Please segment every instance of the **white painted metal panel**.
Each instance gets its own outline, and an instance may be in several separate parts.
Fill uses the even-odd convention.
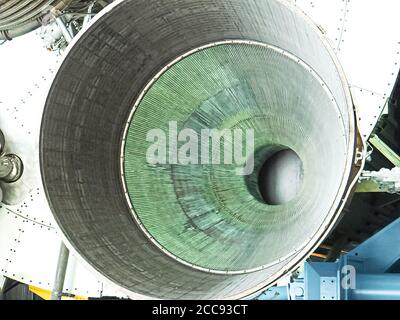
[[[360,124],[360,130],[365,139],[369,136],[391,93],[400,67],[400,36],[397,32],[400,28],[400,20],[397,15],[400,10],[400,3],[395,0],[372,0],[368,1],[362,0],[295,0],[296,5],[304,11],[326,33],[334,48],[344,69],[351,87],[352,94],[359,112]]]
[[[2,204],[0,208],[0,273],[15,280],[51,291],[54,282],[61,240],[54,227],[54,221],[41,183],[38,156],[39,134],[42,113],[46,98],[59,63],[59,57],[55,54],[46,52],[42,46],[41,40],[34,32],[10,43],[5,47],[0,47],[0,58],[9,61],[8,65],[1,68],[2,71],[7,70],[7,78],[1,77],[0,82],[3,89],[0,93],[0,127],[6,136],[6,151],[18,154],[23,160],[25,167],[25,172],[19,184],[17,189],[23,191],[15,204],[9,205]],[[103,290],[103,285],[94,272],[76,261],[75,257],[71,255],[68,267],[64,289],[66,293],[82,296],[100,297]],[[16,54],[15,59],[7,59],[6,54],[11,57]],[[24,45],[24,41],[29,45],[29,49]],[[27,57],[36,57],[28,60]]]

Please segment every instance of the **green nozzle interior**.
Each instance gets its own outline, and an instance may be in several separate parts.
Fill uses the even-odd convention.
[[[344,140],[331,149],[323,138],[330,135],[342,136],[342,128],[339,121],[323,125],[323,118],[335,114],[333,103],[316,77],[300,63],[274,48],[258,44],[232,43],[205,48],[182,59],[167,70],[152,85],[138,105],[131,120],[125,144],[124,159],[124,172],[126,185],[135,216],[154,242],[176,258],[197,267],[218,271],[243,272],[263,267],[301,248],[313,229],[322,222],[319,213],[329,201],[312,201],[321,196],[334,199],[336,187],[324,188],[325,166],[337,151],[345,149]],[[168,143],[161,153],[166,153],[166,161],[174,144],[169,144],[171,122],[177,122],[177,133],[185,129],[191,129],[198,133],[198,159],[201,159],[201,129],[242,130],[243,151],[246,145],[245,137],[247,130],[254,130],[254,151],[262,150],[246,156],[254,157],[255,171],[260,170],[264,162],[276,152],[286,149],[292,149],[304,163],[304,184],[294,199],[280,205],[270,205],[258,199],[258,172],[245,176],[236,174],[238,167],[242,167],[247,163],[224,164],[224,153],[220,164],[149,164],[148,151],[153,142],[148,140],[147,134],[155,129],[165,134],[156,141]],[[338,185],[341,177],[332,177],[327,184]],[[222,150],[227,142],[238,143],[232,134],[232,140],[221,140]],[[305,221],[310,228],[301,227]],[[343,166],[342,162],[331,166]],[[178,148],[186,142],[177,143]]]

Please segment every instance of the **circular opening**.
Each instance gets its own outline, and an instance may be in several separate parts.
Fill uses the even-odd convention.
[[[297,153],[290,149],[287,149],[276,152],[265,161],[258,175],[258,187],[261,195],[266,204],[273,205],[283,205],[293,200],[298,194],[302,185],[303,179],[303,165],[301,160]]]
[[[297,197],[303,185],[303,178],[304,174],[303,163],[301,159],[297,153],[289,147],[281,145],[267,145],[269,146],[259,148],[253,155],[254,159],[247,159],[254,163],[254,170],[252,174],[245,177],[248,192],[260,203],[272,206],[277,206],[287,204]]]
[[[314,129],[322,113],[312,95],[303,95],[296,82],[287,82],[283,74],[300,79],[306,79],[310,89],[317,94],[321,103],[332,104],[331,100],[309,69],[290,59],[275,48],[259,43],[245,43],[238,41],[203,47],[180,57],[154,77],[136,101],[126,125],[121,161],[126,198],[136,221],[149,240],[170,257],[193,268],[214,273],[248,273],[264,268],[301,249],[305,232],[310,233],[310,229],[292,231],[297,228],[295,221],[301,220],[308,225],[317,225],[317,210],[307,199],[321,191],[321,179],[302,179],[302,167],[310,168],[309,162],[321,147],[317,147],[326,133]],[[319,158],[308,172],[311,177],[321,177],[326,163]],[[217,130],[220,137],[203,140],[210,137],[210,130]],[[336,187],[327,187],[326,197],[334,194]],[[324,128],[331,136],[331,129],[339,129],[337,121],[332,128]],[[331,148],[323,156],[332,160]],[[323,116],[327,118],[330,108],[324,108]],[[248,176],[237,174],[244,168]],[[317,206],[324,206],[322,199]],[[330,118],[336,116],[333,109]],[[220,157],[213,157],[219,151]]]
[[[49,93],[41,127],[40,160],[45,189],[56,219],[69,242],[83,258],[109,279],[129,292],[130,298],[185,299],[220,299],[244,297],[271,283],[303,259],[321,237],[330,230],[349,175],[348,168],[353,156],[353,110],[346,81],[318,30],[290,8],[277,1],[254,1],[224,0],[215,7],[215,1],[186,1],[194,10],[177,10],[178,1],[165,1],[160,6],[156,1],[148,0],[143,7],[144,1],[127,1],[120,3],[98,20],[79,40],[66,57]],[[220,170],[198,171],[208,167],[196,166],[186,177],[170,180],[169,197],[163,180],[173,176],[170,169],[162,167],[144,171],[142,143],[133,144],[131,158],[137,161],[123,171],[124,179],[116,172],[120,159],[121,133],[126,128],[126,116],[131,110],[131,104],[155,72],[184,52],[205,43],[225,38],[234,39],[250,38],[265,43],[271,43],[292,53],[282,56],[278,50],[263,53],[251,48],[240,54],[237,49],[201,57],[189,71],[173,68],[159,83],[164,87],[152,101],[161,107],[156,110],[141,104],[134,119],[139,128],[132,130],[132,139],[148,131],[143,126],[151,119],[163,121],[163,116],[181,111],[189,115],[201,105],[200,115],[216,106],[219,112],[230,113],[220,127],[250,126],[257,129],[255,147],[276,144],[288,145],[301,156],[306,174],[301,191],[292,206],[271,206],[255,199],[243,185],[243,178]],[[216,270],[252,271],[262,265],[263,271],[243,275],[206,273],[173,260],[153,244],[156,240],[173,254],[190,263]],[[146,238],[138,222],[142,224],[156,239]],[[78,80],[73,74],[76,69],[83,70]],[[176,195],[184,201],[166,201]],[[280,21],[294,22],[282,28]],[[110,39],[108,47],[98,39]],[[185,95],[193,103],[189,105],[182,99]],[[168,17],[173,23],[165,23],[161,16]],[[130,192],[130,199],[125,203],[125,192]],[[141,220],[134,221],[131,214],[136,214]],[[344,117],[340,121],[336,115],[340,111]],[[214,115],[209,119],[215,122],[220,118]],[[328,81],[325,87],[321,87],[322,80]],[[114,114],[110,120],[110,107]]]

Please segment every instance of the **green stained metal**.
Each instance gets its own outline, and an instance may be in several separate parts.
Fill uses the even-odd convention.
[[[396,153],[380,139],[377,135],[373,135],[370,139],[369,141],[372,145],[374,147],[386,157],[394,166],[399,167],[400,167],[400,156]]]
[[[356,191],[358,193],[369,193],[371,192],[376,193],[380,193],[384,192],[380,189],[379,185],[373,181],[362,181],[357,184]]]
[[[321,151],[323,157],[333,158],[337,150],[323,150],[330,145],[322,136],[343,136],[343,129],[337,123],[321,124],[319,120],[325,117],[337,118],[333,104],[316,78],[295,61],[274,50],[261,46],[246,44],[225,44],[199,51],[183,59],[166,71],[153,85],[141,101],[131,121],[126,140],[124,155],[124,176],[131,204],[138,218],[154,241],[175,257],[199,267],[219,271],[244,271],[270,264],[298,249],[321,222],[322,216],[317,212],[326,212],[329,208],[314,202],[313,197],[321,197],[321,183],[316,183],[312,176],[324,174],[328,180],[331,173],[324,172],[323,164],[314,164],[309,160]],[[236,175],[237,164],[204,165],[150,165],[147,161],[146,154],[152,142],[146,141],[147,133],[153,129],[162,129],[168,139],[169,124],[172,120],[177,122],[178,131],[189,128],[199,132],[203,129],[253,129],[255,134],[255,150],[263,151],[256,153],[256,171],[249,177]],[[271,153],[283,148],[290,148],[298,154],[305,164],[305,171],[311,173],[310,178],[305,178],[304,185],[297,198],[289,203],[278,206],[267,205],[257,197],[257,170]],[[327,190],[323,196],[334,198],[336,178],[332,178],[326,185]],[[343,164],[338,160],[332,167],[333,173]],[[335,141],[335,148],[345,148],[343,141]],[[299,222],[306,218],[308,228],[304,230]],[[304,94],[302,90],[313,92],[313,96]]]

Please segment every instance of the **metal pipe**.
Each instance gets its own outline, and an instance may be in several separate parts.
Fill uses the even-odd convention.
[[[1,180],[7,183],[11,183],[15,182],[20,179],[23,173],[23,164],[21,159],[17,156],[13,154],[6,154],[8,155],[4,155],[0,156],[0,180]]]
[[[12,172],[14,167],[12,162],[11,159],[5,156],[1,157],[0,158],[0,179],[2,179],[8,177]]]
[[[356,289],[352,290],[350,294],[350,300],[400,300],[400,274],[358,274],[356,278]]]
[[[0,180],[4,181],[9,183],[17,181],[21,176],[23,172],[23,166],[22,162],[18,156],[12,155],[4,155],[3,153],[5,145],[5,139],[4,135],[0,129]],[[0,202],[4,201],[3,200],[3,191],[0,187]]]
[[[0,15],[0,28],[4,30],[10,29],[15,26],[22,23],[27,22],[25,21],[36,19],[34,18],[43,14],[43,10],[49,5],[48,1],[44,0],[40,1],[21,3],[20,9],[18,10],[13,7],[12,10],[6,12]]]
[[[58,1],[45,4],[35,10],[26,14],[21,17],[17,18],[10,24],[0,27],[0,41],[5,40],[10,40],[14,38],[18,37],[32,31],[40,27],[42,18],[47,14],[51,8],[51,12],[57,16],[61,14],[59,13],[69,6],[73,0],[60,0]],[[15,7],[10,7],[8,14],[12,16],[18,15],[16,11],[15,12]],[[0,19],[0,24],[3,23],[3,19]]]
[[[66,26],[63,18],[61,17],[55,17],[55,20],[62,33],[64,37],[67,42],[68,43],[70,43],[72,41],[73,37],[70,32]]]
[[[0,30],[0,41],[7,41],[12,40],[12,39],[23,35],[32,31],[36,29],[40,26],[40,24],[38,20],[33,20],[35,21],[30,21],[24,24],[12,29],[8,30]]]
[[[53,290],[51,296],[51,300],[61,300],[61,299],[63,292],[64,282],[68,264],[69,256],[69,251],[67,247],[62,243],[60,249],[57,268],[56,273]]]
[[[87,14],[84,19],[83,25],[85,26],[85,25],[89,23],[92,18],[91,13],[92,15],[94,4],[96,3],[92,2],[94,3],[91,3],[88,9]]]

